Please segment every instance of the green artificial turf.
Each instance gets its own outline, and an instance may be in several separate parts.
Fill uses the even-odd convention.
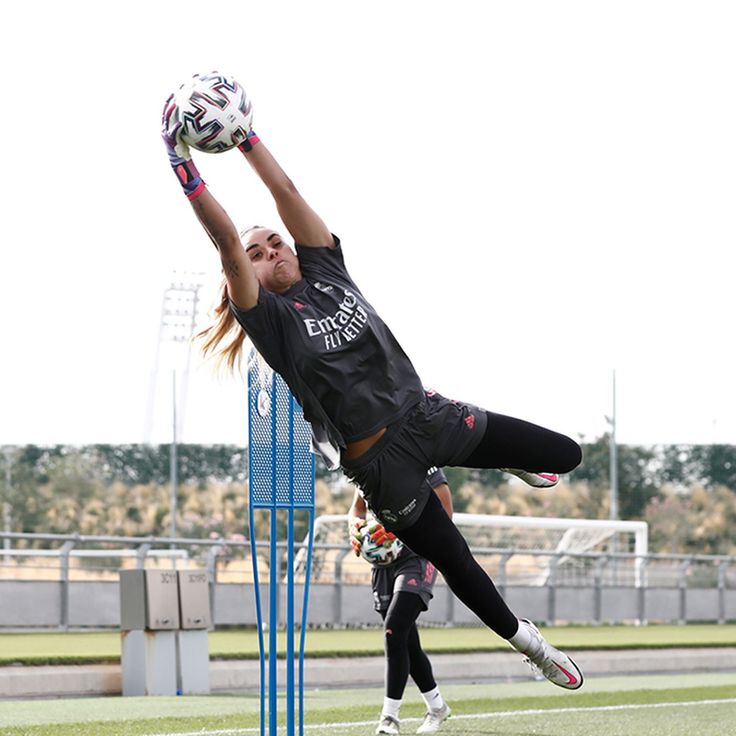
[[[519,736],[524,733],[551,736],[588,736],[602,732],[609,736],[689,736],[734,736],[736,725],[736,674],[703,675],[694,687],[692,675],[681,675],[604,678],[590,680],[581,691],[570,692],[539,682],[486,685],[449,685],[441,687],[454,713],[442,728],[442,734],[487,734],[495,736]],[[256,734],[259,721],[258,696],[239,696],[116,698],[92,698],[39,701],[0,701],[0,732],[5,736],[156,736],[179,734]],[[372,734],[383,697],[381,688],[352,689],[308,690],[305,694],[305,732],[338,736]],[[414,733],[425,708],[414,688],[408,688],[402,710],[402,733]],[[279,711],[279,723],[284,723],[283,700]]]
[[[718,625],[698,625],[609,626],[589,627],[540,627],[551,643],[566,650],[736,646],[736,624]],[[120,662],[120,633],[112,632],[78,632],[0,633],[0,665],[17,664],[63,664]],[[383,641],[380,629],[359,629],[325,630],[321,629],[306,632],[306,655],[313,657],[383,655]],[[508,649],[507,643],[485,628],[422,628],[420,634],[424,648],[429,653],[483,652]],[[209,632],[209,646],[211,659],[245,659],[258,657],[258,638],[255,630],[233,630],[226,629]],[[280,631],[278,644],[282,653],[285,649],[285,635]]]

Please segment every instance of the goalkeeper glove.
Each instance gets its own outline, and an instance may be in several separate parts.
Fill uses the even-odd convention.
[[[378,545],[389,545],[396,540],[396,536],[392,533],[386,530],[378,521],[371,523],[368,529],[371,540]]]
[[[356,556],[360,556],[362,546],[364,530],[367,524],[366,519],[359,517],[351,517],[348,523],[349,541]]]
[[[205,185],[191,157],[189,147],[181,138],[182,123],[179,117],[179,109],[172,93],[165,103],[162,116],[162,128],[161,135],[168,154],[169,162],[185,194],[190,201],[198,197],[204,189]]]

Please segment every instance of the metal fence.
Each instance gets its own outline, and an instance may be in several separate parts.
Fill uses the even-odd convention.
[[[133,568],[205,569],[208,575],[215,626],[255,626],[254,590],[249,543],[246,539],[188,539],[0,533],[7,546],[0,550],[0,629],[73,628],[115,628],[119,626],[119,569]],[[472,551],[515,612],[544,623],[578,623],[736,621],[736,556],[574,553],[475,547]],[[315,544],[308,623],[317,626],[344,626],[378,624],[380,620],[373,610],[370,588],[370,566],[344,545]],[[420,620],[426,625],[471,625],[477,618],[453,596],[440,577],[429,609]],[[269,542],[256,544],[264,591],[269,579]],[[277,580],[285,578],[286,543],[278,544],[281,551]],[[303,550],[296,550],[296,589],[302,585],[300,561]],[[285,611],[285,584],[276,604]]]

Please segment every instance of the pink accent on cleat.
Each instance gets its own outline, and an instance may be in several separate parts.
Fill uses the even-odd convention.
[[[549,488],[555,486],[559,481],[559,475],[554,473],[538,473],[520,469],[506,468],[498,468],[503,472],[509,473],[518,477],[530,486],[538,488]]]

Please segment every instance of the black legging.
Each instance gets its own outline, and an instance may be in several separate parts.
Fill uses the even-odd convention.
[[[430,494],[427,504],[417,520],[410,528],[395,532],[397,536],[417,554],[431,561],[442,574],[453,593],[489,627],[503,638],[511,638],[518,630],[518,620],[498,592],[492,580],[472,556],[465,540],[445,512],[435,494]],[[516,468],[536,472],[546,471],[560,473],[569,472],[579,464],[582,457],[580,447],[570,438],[522,420],[488,412],[488,425],[480,444],[460,465],[464,467],[483,468]]]
[[[491,412],[486,412],[488,420],[485,433],[476,449],[459,465],[463,467],[482,468],[512,468],[535,472],[568,473],[579,465],[582,459],[582,453],[579,445],[569,437],[523,420]]]
[[[388,609],[383,615],[384,621],[384,641],[386,660],[385,692],[387,697],[398,700],[402,699],[409,674],[423,694],[436,687],[429,659],[422,649],[416,624],[417,616],[425,609],[420,596],[409,592],[397,592],[393,596]]]

